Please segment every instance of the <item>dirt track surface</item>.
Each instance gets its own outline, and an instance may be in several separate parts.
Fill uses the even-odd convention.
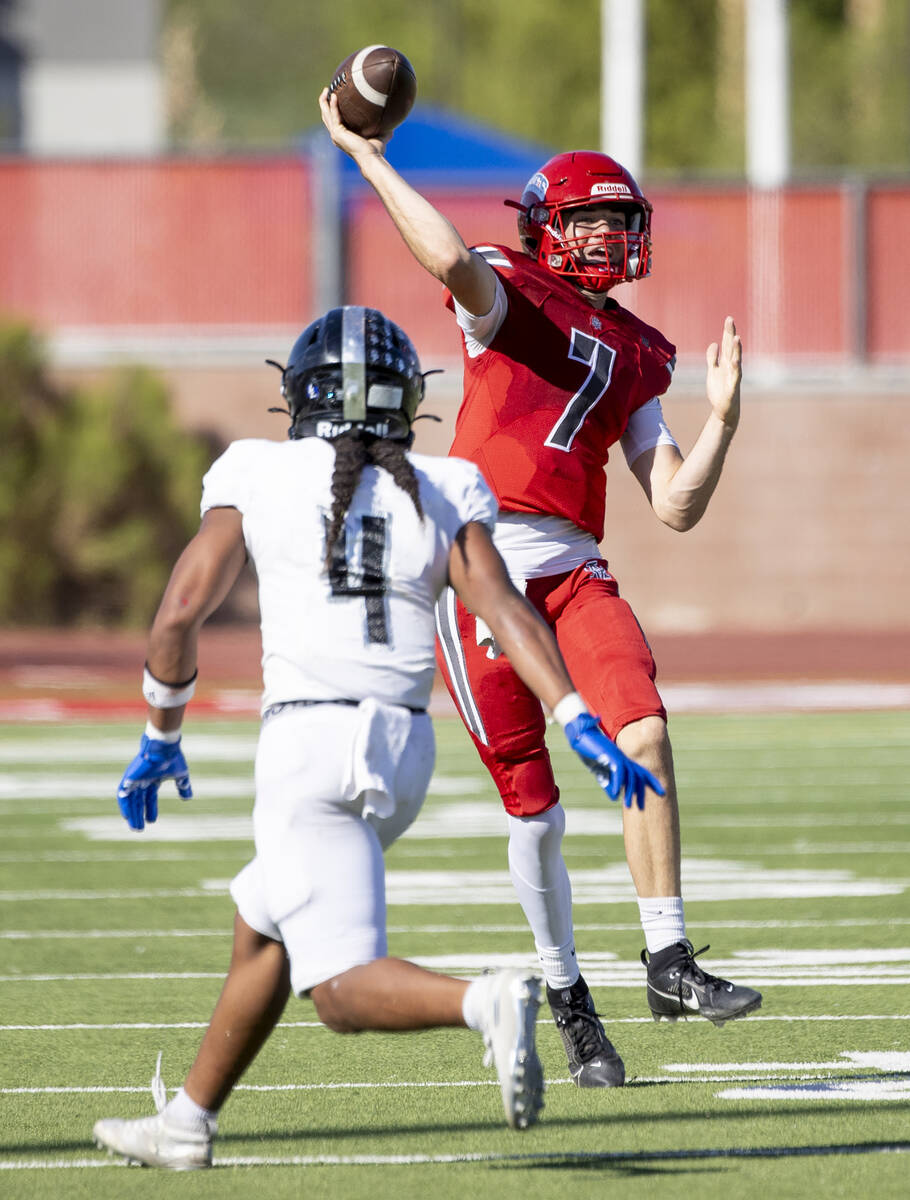
[[[713,635],[658,635],[651,639],[661,681],[855,680],[910,681],[910,630],[896,632],[835,632],[792,634],[728,633]],[[0,632],[0,690],[5,694],[25,688],[33,695],[45,688],[137,687],[144,658],[145,635],[106,631],[4,630]],[[214,626],[202,632],[199,650],[200,688],[210,685],[257,689],[260,684],[260,645],[256,626]]]

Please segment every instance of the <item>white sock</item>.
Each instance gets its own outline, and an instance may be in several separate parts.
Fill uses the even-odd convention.
[[[168,1104],[165,1111],[170,1122],[186,1129],[201,1130],[210,1133],[215,1133],[217,1126],[217,1112],[202,1107],[190,1098],[183,1088],[182,1087]]]
[[[489,990],[492,984],[493,974],[485,974],[479,976],[471,981],[463,997],[462,1010],[465,1023],[469,1029],[482,1032],[484,1027],[484,1017]]]
[[[646,897],[638,900],[642,928],[646,939],[646,947],[649,954],[653,954],[666,947],[683,940],[686,935],[683,908],[683,901],[681,897]]]
[[[580,974],[577,962],[575,945],[573,941],[559,947],[543,947],[537,944],[538,959],[548,987],[555,989],[563,989],[571,987],[577,980]]]

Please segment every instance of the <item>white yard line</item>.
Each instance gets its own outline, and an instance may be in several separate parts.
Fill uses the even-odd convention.
[[[221,979],[225,978],[225,971],[211,972],[140,972],[80,973],[0,975],[0,984],[18,983],[79,982],[96,982],[143,981]]]
[[[19,940],[23,941],[42,940],[62,940],[111,939],[144,940],[150,938],[173,938],[178,939],[202,937],[218,937],[231,938],[232,930],[226,926],[221,929],[204,929],[192,930],[180,929],[158,930],[12,930],[0,931],[0,940]]]
[[[700,1063],[669,1063],[663,1065],[663,1070],[683,1075],[729,1072],[773,1072],[790,1071],[803,1072],[810,1070],[814,1072],[846,1070],[855,1071],[859,1068],[873,1068],[881,1071],[902,1073],[910,1075],[910,1053],[902,1051],[860,1052],[842,1052],[840,1060],[820,1062],[805,1061],[801,1062],[772,1061],[768,1062]]]
[[[227,892],[227,888],[216,888],[195,888],[136,890],[43,890],[12,892],[0,892],[0,903],[32,903],[42,901],[57,902],[143,899],[208,898],[220,898]]]
[[[775,847],[762,847],[760,858],[823,857],[841,855],[872,855],[910,853],[910,842],[887,842],[853,842],[780,845]],[[70,864],[119,863],[124,859],[122,850],[110,850],[91,847],[84,850],[11,851],[0,853],[0,863],[14,865],[57,862]],[[134,836],[128,858],[130,862],[211,862],[211,848],[200,847],[199,851],[165,848],[155,841],[145,850]],[[574,838],[578,836],[621,836],[621,829],[609,827],[594,829],[574,829],[564,844],[564,853],[570,861],[575,854],[587,854],[589,850],[579,847]],[[695,843],[689,840],[688,852],[700,858],[727,853],[727,848]],[[422,845],[413,847],[409,831],[409,841],[398,847],[398,851],[421,856],[440,853]],[[499,836],[501,829],[482,833],[474,832],[457,836]],[[217,835],[208,840],[248,840],[244,837],[220,839]],[[222,854],[229,856],[237,852],[233,849],[225,849]]]
[[[0,1025],[0,1032],[57,1032],[80,1031],[146,1030],[191,1029],[206,1029],[209,1021],[189,1021],[187,1022],[153,1022],[89,1023],[79,1022],[67,1024],[17,1025]],[[320,1021],[300,1021],[296,1022],[281,1022],[279,1027],[283,1029],[302,1028],[310,1028],[329,1031]]]
[[[51,813],[63,811],[75,801],[88,800],[113,801],[120,771],[131,760],[127,758],[115,771],[100,773],[75,772],[71,769],[51,772],[22,772],[15,774],[6,771],[0,778],[0,801],[6,801],[5,807],[0,804],[0,812],[13,812],[23,800],[46,802],[40,806],[30,802],[29,811],[33,813]],[[197,796],[206,799],[218,798],[253,799],[254,782],[251,774],[241,773],[229,775],[209,774],[193,769],[192,759],[188,757],[191,767],[194,791]],[[482,776],[478,775],[454,776],[435,775],[428,786],[429,795],[450,796],[474,795],[484,792],[488,786]],[[500,808],[496,807],[503,824],[505,819]],[[49,801],[56,801],[57,805],[48,805]],[[482,812],[485,806],[475,805]]]
[[[356,1081],[283,1084],[237,1084],[233,1092],[248,1092],[262,1094],[319,1092],[363,1090],[370,1091],[407,1090],[444,1090],[456,1088],[482,1088],[499,1086],[498,1080],[491,1078],[479,1080],[437,1081],[426,1080],[404,1081]],[[700,1084],[742,1082],[819,1082],[821,1076],[816,1072],[769,1074],[763,1072],[743,1071],[738,1074],[703,1074],[696,1078],[682,1078],[676,1075],[629,1076],[627,1083],[690,1086]],[[0,1095],[72,1095],[149,1094],[150,1089],[148,1084],[141,1086],[84,1086],[0,1087]],[[574,1082],[568,1076],[545,1079],[546,1087],[570,1085]],[[180,1089],[174,1087],[166,1090],[174,1094]]]
[[[910,1142],[883,1142],[858,1146],[854,1143],[839,1145],[747,1148],[741,1147],[652,1151],[566,1151],[519,1154],[493,1153],[468,1153],[425,1155],[216,1156],[212,1164],[217,1168],[237,1167],[400,1166],[503,1162],[529,1165],[553,1163],[563,1164],[599,1162],[622,1163],[638,1163],[735,1159],[781,1159],[901,1153],[910,1152]],[[65,1170],[95,1168],[124,1168],[127,1164],[122,1160],[99,1157],[95,1158],[0,1161],[0,1170]]]
[[[233,932],[226,926],[218,929],[167,929],[161,930],[139,929],[0,930],[0,941],[115,939],[136,940],[164,938],[231,937]],[[882,918],[849,918],[829,920],[820,919],[798,920],[713,920],[709,922],[710,930],[723,929],[813,929],[882,927]],[[389,934],[466,934],[472,937],[477,934],[527,934],[528,928],[526,924],[464,925],[414,924],[399,924],[386,927]],[[620,923],[578,923],[574,925],[575,932],[640,932],[639,922]],[[888,917],[888,926],[910,926],[910,917]]]
[[[22,1024],[0,1025],[0,1032],[48,1032],[134,1030],[201,1029],[207,1028],[208,1021],[162,1023],[150,1022],[116,1023]],[[748,1023],[829,1023],[910,1021],[910,1013],[887,1014],[773,1015],[751,1015]],[[328,1032],[328,1028],[318,1021],[279,1022],[278,1029],[315,1029]],[[608,1025],[653,1025],[653,1017],[610,1017]],[[550,1025],[554,1022],[549,1018],[540,1018],[537,1025]]]

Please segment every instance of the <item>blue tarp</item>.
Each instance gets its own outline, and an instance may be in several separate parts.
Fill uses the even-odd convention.
[[[395,132],[389,144],[387,158],[401,172],[431,171],[435,174],[455,172],[462,176],[504,176],[524,182],[555,152],[550,148],[515,138],[493,129],[472,122],[443,110],[420,105]]]
[[[512,137],[492,128],[472,122],[445,110],[419,104],[395,132],[388,145],[387,158],[396,169],[412,179],[416,173],[451,183],[506,181],[516,193],[528,178],[555,152],[552,148]],[[359,171],[348,157],[338,152],[343,161],[342,173],[346,186],[350,186]],[[316,130],[314,136],[325,136],[323,130]]]

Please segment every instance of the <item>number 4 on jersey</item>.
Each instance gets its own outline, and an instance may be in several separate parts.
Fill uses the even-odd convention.
[[[571,399],[546,439],[544,445],[568,452],[587,415],[596,405],[609,387],[616,351],[597,339],[572,327],[569,354],[569,359],[589,365],[590,371],[582,386]]]
[[[332,595],[340,597],[364,597],[366,609],[366,641],[375,644],[389,644],[385,602],[388,585],[384,572],[386,549],[386,520],[384,516],[362,515],[357,535],[349,541],[346,529],[333,547],[329,572],[329,579]],[[354,565],[359,549],[360,569]]]

